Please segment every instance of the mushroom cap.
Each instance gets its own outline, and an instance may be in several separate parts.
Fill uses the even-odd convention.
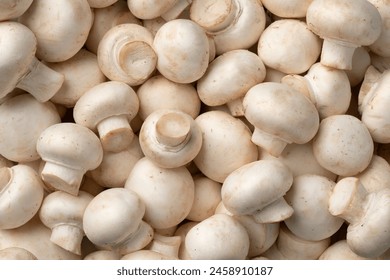
[[[274,159],[256,161],[242,166],[229,174],[223,183],[221,191],[222,200],[228,211],[235,215],[251,215],[261,210],[286,194],[293,182],[293,176],[288,167],[279,160]]]
[[[363,0],[345,0],[341,1],[337,0],[316,0],[311,3],[307,11],[306,18],[308,27],[316,34],[323,38],[349,43],[356,46],[369,45],[375,42],[380,35],[382,27],[382,22],[381,17],[377,9],[369,1]]]
[[[364,171],[360,173],[355,175],[361,182],[365,189],[369,192],[373,192],[378,191],[384,188],[388,188],[390,185],[390,165],[388,161],[382,157],[374,154],[370,163]]]
[[[18,162],[29,162],[39,159],[39,155],[36,148],[36,145],[40,135],[45,129],[61,121],[60,117],[54,105],[50,102],[46,102],[42,103],[38,101],[30,94],[22,94],[9,99],[0,105],[0,154],[10,160]]]
[[[49,194],[44,198],[43,202],[39,211],[39,217],[43,224],[52,229],[52,228],[66,224],[78,227],[82,229],[83,225],[82,219],[86,208],[93,198],[91,194],[80,190],[77,196],[61,191],[56,191]]]
[[[202,146],[198,154],[194,159],[194,162],[201,172],[212,180],[222,183],[230,173],[243,165],[257,160],[257,146],[251,140],[251,132],[247,126],[240,120],[227,113],[220,111],[209,111],[198,116],[195,120],[199,126],[202,132]]]
[[[19,81],[27,72],[34,58],[37,47],[37,41],[33,32],[24,25],[17,22],[5,21],[7,22],[0,22],[0,54],[1,52],[0,61],[0,98],[3,97],[14,89]]]
[[[73,115],[76,123],[84,126],[96,132],[97,130],[97,125],[103,120],[112,116],[126,115],[128,120],[131,121],[138,112],[139,104],[138,98],[134,90],[128,85],[122,82],[113,81],[109,81],[96,85],[83,94],[77,102],[73,111]]]
[[[15,19],[22,15],[29,7],[33,1],[34,0],[2,0],[0,3],[0,21],[3,21]]]
[[[340,240],[335,243],[331,245],[323,252],[319,258],[319,260],[367,260],[367,259],[358,255],[352,251],[348,244],[346,240],[344,239],[345,240]]]
[[[145,212],[145,205],[137,194],[130,190],[122,188],[114,188],[105,190],[94,197],[85,210],[83,218],[83,227],[86,235],[90,241],[97,245],[105,247],[110,247],[121,242],[126,240],[132,233],[136,232],[139,227]]]
[[[211,106],[218,106],[244,96],[251,87],[263,81],[266,73],[265,67],[259,56],[247,50],[235,50],[224,53],[211,62],[205,74],[197,81],[197,89],[199,97],[204,104]]]
[[[283,19],[274,22],[269,25],[260,36],[259,42],[257,48],[257,53],[266,66],[288,74],[299,74],[308,70],[317,60],[321,52],[321,41],[319,37],[309,30],[306,23],[295,19]]]
[[[373,154],[374,148],[374,144],[369,131],[362,121],[355,117],[350,115],[333,115],[322,120],[317,133],[313,140],[313,152],[319,164],[325,168],[336,174],[344,176],[352,176],[364,170],[370,164]]]
[[[166,12],[172,7],[176,4],[177,0],[127,0],[127,3],[130,10],[137,18],[144,19],[152,19],[156,18],[160,16]]]
[[[244,227],[234,218],[225,214],[214,214],[214,215],[202,221],[189,230],[185,238],[185,245],[186,251],[191,259],[196,260],[226,260],[239,259],[244,260],[248,254],[249,248],[249,237]]]
[[[161,168],[145,157],[137,162],[133,168],[125,184],[125,188],[136,192],[144,203],[146,208],[145,213],[144,220],[156,229],[162,229],[169,228],[178,224],[183,221],[190,211],[194,198],[194,183],[191,175],[185,167],[171,168]]]
[[[283,18],[304,18],[306,15],[307,10],[310,4],[313,0],[291,0],[287,1],[283,0],[263,0],[261,1],[265,8],[273,14]]]
[[[314,104],[305,96],[296,90],[284,84],[273,82],[265,82],[257,85],[251,88],[245,96],[243,101],[245,116],[256,128],[260,128],[265,132],[285,140],[288,143],[295,142],[293,143],[303,144],[311,140],[317,132],[319,124],[319,116]]]
[[[78,52],[83,46],[86,41],[88,34],[93,22],[93,15],[87,0],[72,0],[74,1],[62,0],[53,1],[49,0],[34,0],[30,7],[18,20],[33,31],[38,41],[38,46],[36,54],[38,58],[48,62],[55,62],[64,61],[70,58]]]
[[[285,199],[290,206],[294,209],[292,216],[284,221],[291,232],[303,239],[311,241],[317,241],[322,240],[331,236],[338,231],[344,222],[344,220],[340,218],[332,216],[328,209],[328,202],[332,192],[332,189],[336,183],[323,176],[306,174],[296,177],[295,178],[292,186],[285,196]]]
[[[37,142],[37,151],[38,153],[44,161],[58,163],[72,169],[90,170],[98,167],[102,160],[103,154],[103,150],[99,138],[89,129],[83,126],[73,123],[61,123],[50,126],[41,133]]]
[[[150,114],[145,120],[141,128],[139,135],[139,139],[142,150],[145,156],[149,158],[158,165],[165,168],[174,168],[186,165],[193,160],[201,148],[202,144],[202,132],[192,117],[187,114],[180,111],[172,110],[159,110]]]
[[[154,38],[153,47],[158,57],[157,68],[162,75],[171,80],[178,83],[190,83],[199,79],[206,71],[209,61],[209,42],[205,32],[201,27],[191,20],[183,19],[175,19],[164,24],[157,32]]]

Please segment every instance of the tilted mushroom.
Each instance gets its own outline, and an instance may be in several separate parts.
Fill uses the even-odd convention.
[[[30,93],[38,100],[42,102],[49,100],[60,88],[64,80],[63,75],[51,69],[42,63],[35,57],[37,48],[37,40],[34,33],[24,25],[16,22],[0,22],[0,53],[2,54],[0,60],[0,98],[4,97],[16,87],[24,90]]]
[[[81,255],[81,243],[84,236],[83,225],[83,216],[86,208],[93,198],[91,194],[80,190],[77,196],[61,191],[55,191],[46,196],[39,211],[39,217],[43,224],[52,230],[50,241],[75,254]]]
[[[157,63],[157,54],[153,47],[153,36],[148,29],[140,25],[132,23],[125,23],[114,26],[105,33],[98,46],[97,55],[99,65],[102,71],[110,80],[123,82],[133,86],[142,84],[146,80],[154,73]]]
[[[0,2],[0,21],[3,21],[15,19],[22,15],[29,7],[32,4],[33,0],[5,0]]]
[[[44,186],[42,181],[33,169],[25,165],[16,165],[12,167],[4,167],[0,168],[0,229],[10,229],[19,227],[27,223],[38,211],[42,203],[44,192]]]
[[[127,148],[134,138],[134,133],[131,128],[129,122],[134,118],[138,111],[139,103],[136,93],[132,88],[123,82],[110,81],[94,86],[82,95],[75,105],[73,112],[73,116],[76,123],[87,127],[98,134],[104,150],[109,151],[118,152]]]
[[[145,120],[141,128],[139,135],[140,145],[144,155],[158,165],[164,168],[176,168],[188,164],[196,157],[200,150],[202,145],[202,133],[199,127],[192,117],[185,113],[175,110],[159,110],[150,114]]]
[[[327,66],[344,70],[348,70],[352,69],[352,60],[354,51],[357,47],[371,45],[379,38],[382,28],[382,22],[380,14],[373,4],[365,0],[316,0],[311,3],[307,10],[306,19],[309,29],[319,36],[324,39],[321,56],[321,63]]]
[[[97,168],[102,161],[103,151],[99,138],[89,129],[80,125],[72,123],[61,123],[50,126],[41,133],[37,142],[37,151],[41,158],[45,161],[41,176],[44,182],[56,190],[60,190],[74,195],[78,194],[81,182],[84,175],[87,171]]]
[[[317,132],[319,124],[319,116],[314,104],[306,97],[298,91],[287,85],[274,82],[265,82],[257,85],[251,88],[244,97],[243,103],[245,116],[255,127],[252,137],[252,141],[257,145],[263,148],[269,153],[274,156],[279,156],[287,144],[292,143],[303,144],[308,142],[314,137]]]

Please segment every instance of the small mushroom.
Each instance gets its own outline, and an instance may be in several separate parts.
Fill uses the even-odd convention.
[[[290,231],[300,238],[310,241],[319,241],[330,237],[337,232],[344,222],[342,218],[335,217],[328,211],[328,201],[331,196],[333,187],[334,187],[336,183],[323,176],[306,174],[296,177],[295,178],[292,186],[285,196],[285,199],[290,206],[294,209],[292,216],[284,221]]]
[[[44,192],[44,187],[43,183],[36,172],[30,167],[23,165],[16,165],[12,167],[4,167],[0,168],[0,229],[11,229],[19,227],[27,223],[38,211],[42,203]]]
[[[242,101],[243,98],[249,89],[264,80],[266,72],[265,66],[259,56],[247,50],[234,50],[224,53],[211,62],[205,74],[197,81],[197,89],[200,100],[205,104],[209,106],[217,106],[227,104],[232,115],[235,116],[244,116]]]
[[[363,0],[346,0],[342,1],[336,0],[316,0],[311,3],[307,10],[306,19],[309,29],[319,36],[324,39],[321,56],[321,63],[327,66],[345,70],[351,70],[353,54],[357,47],[371,45],[379,38],[382,28],[382,22],[380,14],[376,8],[369,1]]]
[[[0,260],[37,260],[37,257],[29,251],[23,248],[15,247],[10,247],[8,248],[7,248],[0,250]]]
[[[249,237],[244,227],[234,218],[225,214],[214,214],[214,215],[202,221],[189,230],[185,238],[185,249],[190,259],[195,260],[231,260],[235,259],[240,260],[244,260],[248,254],[249,248]]]
[[[153,238],[153,229],[146,223],[142,221],[145,211],[145,205],[136,193],[127,189],[121,188],[112,188],[104,191],[94,197],[85,210],[83,218],[83,228],[88,239],[100,248],[117,252],[122,255],[128,254],[144,248]]]
[[[29,7],[32,4],[33,0],[4,0],[0,2],[0,21],[3,21],[15,19],[22,15]]]
[[[140,25],[132,23],[124,23],[115,26],[108,30],[100,41],[97,52],[98,63],[102,71],[110,80],[123,82],[133,86],[142,84],[145,81],[154,73],[157,63],[157,51],[153,49],[153,36],[149,30]]]
[[[198,24],[214,39],[217,55],[236,49],[246,49],[255,44],[258,40],[265,27],[266,18],[264,9],[260,1],[254,0],[193,0],[190,10],[190,19]]]
[[[76,196],[60,191],[56,191],[46,196],[39,211],[39,217],[43,224],[52,230],[50,241],[75,254],[81,255],[81,243],[84,235],[83,226],[83,216],[86,208],[93,198],[91,194],[80,190],[77,196]]]
[[[73,113],[74,119],[76,123],[87,127],[93,131],[98,133],[103,149],[106,151],[118,152],[127,148],[134,138],[134,133],[131,128],[129,122],[134,118],[138,111],[139,103],[136,93],[132,88],[123,82],[110,81],[102,83],[93,87],[83,94],[77,102],[74,108]]]
[[[87,0],[72,0],[74,1],[62,0],[55,1],[49,0],[34,0],[29,8],[18,20],[34,32],[38,42],[37,53],[38,58],[48,62],[58,62],[67,60],[76,54],[83,46],[86,41],[93,22],[93,15]]]
[[[222,200],[226,208],[234,215],[253,215],[256,221],[260,223],[272,223],[281,221],[287,219],[293,214],[293,210],[286,202],[283,197],[290,188],[293,182],[293,177],[291,172],[285,164],[275,159],[257,161],[244,165],[229,174],[223,183],[221,191]]]
[[[318,132],[313,140],[313,152],[319,164],[328,170],[338,175],[345,176],[352,176],[363,171],[369,164],[373,155],[374,145],[369,131],[362,121],[355,117],[350,115],[333,115],[322,120],[319,127]]]
[[[195,120],[202,132],[202,146],[197,156],[195,157],[194,162],[201,172],[209,178],[217,182],[222,183],[231,172],[246,164],[258,160],[257,149],[255,144],[251,142],[251,133],[248,127],[240,120],[235,118],[227,113],[220,111],[209,111],[198,116]]]
[[[313,0],[292,0],[288,1],[280,0],[261,0],[262,3],[267,10],[273,14],[279,17],[286,18],[305,18],[308,7]]]
[[[157,68],[160,73],[171,81],[179,83],[191,83],[201,78],[206,71],[209,61],[209,41],[203,29],[193,21],[185,19],[175,19],[164,24],[157,32],[154,38],[153,47],[158,57],[157,64]]]
[[[369,258],[374,258],[378,257],[387,251],[390,247],[390,192],[390,188],[385,188],[375,192],[368,193],[357,177],[347,177],[339,181],[334,188],[329,199],[329,210],[332,215],[346,220],[349,224],[346,237],[347,243],[353,252],[362,257]]]
[[[4,97],[16,87],[24,90],[28,92],[41,102],[47,101],[59,90],[62,85],[64,80],[64,76],[51,69],[39,61],[35,56],[37,48],[37,41],[34,33],[24,25],[16,22],[6,22],[0,22],[0,53],[2,54],[0,58],[0,98]]]
[[[0,105],[0,153],[9,160],[17,162],[27,162],[34,161],[39,159],[39,155],[36,148],[36,144],[41,133],[47,128],[62,121],[54,105],[50,101],[42,103],[38,101],[29,94],[21,94],[9,99]]]
[[[140,145],[144,155],[158,165],[164,168],[175,168],[186,165],[192,161],[200,151],[202,144],[202,132],[192,117],[180,111],[172,110],[158,110],[149,115],[144,122],[139,133]]]
[[[299,74],[308,70],[312,64],[314,64],[319,56],[321,51],[321,41],[319,37],[309,30],[306,23],[295,19],[283,19],[271,23],[263,32],[259,40],[257,48],[257,53],[266,66],[288,74]]]
[[[144,202],[146,210],[145,211],[144,220],[154,228],[159,229],[169,228],[178,224],[183,221],[191,209],[194,198],[194,183],[191,175],[187,169],[183,166],[176,168],[163,168],[158,166],[148,158],[144,157],[137,162],[133,168],[125,184],[125,188],[134,191],[140,198]]]
[[[288,143],[292,143],[303,144],[308,142],[314,137],[317,132],[319,124],[319,116],[314,104],[306,97],[298,91],[287,85],[274,82],[265,82],[257,85],[251,88],[244,97],[243,103],[245,116],[255,127],[252,137],[252,141],[257,145],[263,148],[269,153],[274,156],[279,156]]]
[[[99,140],[95,134],[87,128],[77,124],[71,123],[61,123],[50,126],[42,132],[37,142],[37,152],[45,162],[41,175],[43,181],[54,189],[63,191],[74,195],[78,194],[83,175],[88,171],[98,167],[102,160],[103,150]]]

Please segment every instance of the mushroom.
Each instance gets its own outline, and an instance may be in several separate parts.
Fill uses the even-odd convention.
[[[234,50],[224,53],[211,62],[205,74],[197,81],[197,89],[200,100],[205,104],[209,106],[218,106],[226,103],[230,111],[233,116],[244,116],[242,101],[243,97],[250,88],[263,81],[265,77],[266,71],[265,67],[261,59],[255,54],[247,50]]]
[[[153,239],[153,230],[150,225],[142,220],[145,212],[145,205],[138,195],[134,192],[130,190],[122,188],[112,188],[104,191],[94,197],[85,210],[83,218],[83,227],[86,235],[89,240],[102,249],[111,250],[123,255],[142,249]]]
[[[153,36],[149,30],[140,25],[132,23],[124,23],[115,26],[108,30],[100,41],[97,52],[98,63],[102,71],[110,80],[123,82],[133,86],[142,84],[145,81],[154,73],[157,63],[157,51],[153,49]]]
[[[0,250],[0,260],[37,260],[37,257],[29,251],[23,248],[15,247],[10,247],[8,248],[7,248]]]
[[[198,24],[214,39],[217,55],[236,49],[246,49],[255,44],[258,40],[265,27],[266,18],[264,9],[260,1],[254,0],[193,0],[190,10],[190,19]]]
[[[167,256],[155,251],[143,249],[144,250],[139,250],[125,255],[120,259],[123,260],[174,260],[177,258],[172,258],[171,256]]]
[[[195,260],[230,260],[234,259],[241,260],[245,259],[249,250],[249,237],[244,227],[234,218],[226,214],[214,214],[214,215],[202,221],[189,230],[185,238],[185,249],[190,259]]]
[[[331,245],[323,252],[319,258],[319,260],[367,260],[369,259],[360,256],[353,252],[350,248],[346,240],[340,240]]]
[[[23,165],[16,165],[11,167],[4,167],[0,168],[0,229],[11,229],[19,227],[27,223],[38,211],[41,205],[43,199],[44,191],[43,183],[36,172],[30,167]]]
[[[261,0],[262,3],[267,10],[273,14],[279,17],[286,18],[305,18],[308,7],[313,0],[292,0],[288,1],[280,0]]]
[[[240,120],[235,118],[227,113],[220,111],[209,111],[198,116],[195,120],[202,132],[202,146],[197,156],[195,157],[194,162],[201,172],[206,176],[214,181],[222,183],[231,172],[246,164],[258,160],[257,149],[255,144],[251,142],[251,132],[247,126]]]
[[[168,79],[174,82],[181,83],[191,83],[201,78],[206,71],[209,61],[209,42],[206,34],[201,27],[191,20],[183,19],[175,19],[164,24],[157,32],[154,38],[153,47],[158,57],[157,64],[157,68],[160,73]]]
[[[88,173],[91,177],[95,181],[100,185],[109,188],[120,187],[124,187],[126,181],[130,173],[137,161],[143,157],[144,155],[140,146],[138,136],[135,135],[134,138],[129,147],[119,152],[114,152],[104,151],[103,155],[103,159],[100,165],[96,169],[92,170]]]
[[[183,239],[179,236],[165,236],[155,233],[153,237],[153,240],[144,248],[158,253],[162,255],[169,257],[173,259],[178,259],[179,248]]]
[[[15,19],[22,15],[29,7],[32,4],[33,0],[4,0],[0,2],[0,21],[5,21]]]
[[[18,20],[34,32],[38,42],[37,53],[38,58],[48,62],[58,62],[67,60],[76,54],[83,46],[86,41],[93,22],[93,15],[87,0],[73,0],[75,1],[61,0],[56,1],[48,0],[34,0],[29,8]]]
[[[373,52],[381,56],[388,57],[390,57],[390,51],[388,47],[390,43],[390,9],[389,4],[387,0],[368,0],[371,4],[375,6],[379,13],[381,17],[382,21],[382,27],[381,32],[379,37],[373,44],[369,45],[369,49]]]
[[[294,178],[294,181],[292,186],[285,196],[285,199],[290,206],[294,209],[292,216],[284,221],[289,230],[295,235],[302,239],[310,241],[319,241],[330,237],[339,230],[344,222],[342,218],[335,217],[328,211],[328,201],[331,196],[333,187],[334,187],[336,183],[323,176],[306,174]]]
[[[119,260],[121,257],[121,255],[117,252],[109,250],[97,250],[99,251],[95,251],[89,254],[84,257],[84,260]]]
[[[84,174],[88,171],[98,167],[102,160],[103,150],[99,140],[95,134],[87,128],[77,124],[71,123],[59,123],[49,127],[42,132],[37,142],[37,152],[45,162],[41,175],[43,181],[54,189],[63,191],[73,195],[77,195],[79,191],[80,185]]]
[[[110,81],[102,83],[93,87],[83,94],[77,102],[73,111],[73,116],[76,123],[87,127],[93,131],[98,133],[103,149],[106,151],[118,152],[127,148],[134,138],[134,133],[131,128],[129,122],[134,118],[138,111],[139,103],[136,93],[132,88],[123,82]]]
[[[164,109],[179,110],[189,115],[194,119],[199,115],[201,104],[197,91],[192,84],[182,84],[171,81],[161,75],[156,75],[147,80],[138,88],[137,93],[140,105],[138,114],[142,120],[145,120],[151,113],[160,109]]]
[[[288,74],[299,74],[308,70],[312,64],[314,64],[319,56],[321,51],[321,41],[319,37],[309,30],[306,23],[295,19],[282,19],[272,23],[265,29],[260,38],[258,43],[257,52],[259,56],[266,66]]]
[[[284,220],[292,215],[293,210],[286,202],[283,197],[290,188],[293,182],[293,177],[291,172],[285,164],[275,159],[257,161],[244,165],[229,174],[223,183],[221,191],[222,200],[227,210],[234,215],[253,215],[256,221],[260,223],[272,223]]]
[[[152,113],[147,117],[142,126],[139,135],[140,145],[144,155],[154,162],[157,165],[164,168],[176,168],[190,163],[196,156],[200,150],[202,145],[202,132],[192,117],[187,114],[180,111],[172,110],[159,110]]]
[[[34,161],[39,159],[39,155],[36,148],[36,144],[41,133],[41,132],[52,125],[59,123],[61,120],[55,107],[50,101],[42,103],[38,101],[29,94],[23,94],[10,98],[0,105],[0,154],[9,160],[17,162],[27,162]]]
[[[80,190],[77,196],[61,191],[56,191],[51,193],[45,197],[39,211],[39,217],[43,224],[52,230],[50,241],[75,254],[81,255],[81,244],[83,236],[85,235],[83,229],[83,216],[86,208],[93,198],[91,194]]]
[[[71,58],[65,61],[56,63],[46,63],[46,65],[64,76],[64,82],[61,87],[50,100],[56,104],[60,104],[68,108],[73,108],[80,97],[91,88],[106,81],[106,78],[99,68],[96,55],[84,49],[82,49]]]
[[[373,141],[367,128],[362,121],[355,117],[350,115],[333,115],[322,120],[319,127],[318,132],[313,140],[313,152],[319,164],[328,170],[338,175],[345,176],[352,176],[363,171],[369,164],[373,154],[374,146]]]
[[[347,75],[345,71],[325,66],[320,63],[314,63],[310,68],[306,75],[302,76],[296,75],[289,75],[282,78],[282,82],[292,87],[301,92],[315,104],[321,119],[328,117],[328,116],[342,114],[346,113],[350,105],[351,97],[351,86]]]
[[[126,1],[116,1],[115,3],[109,6],[102,8],[94,9],[94,21],[85,44],[85,46],[91,53],[97,54],[98,46],[105,33],[115,26],[121,24],[128,23],[132,23],[142,25],[141,21],[132,14],[129,10]],[[109,0],[112,2],[113,0]]]
[[[243,103],[245,116],[249,122],[253,124],[255,127],[252,137],[252,141],[257,145],[263,148],[272,155],[277,157],[280,155],[287,144],[292,143],[303,144],[308,142],[314,137],[317,132],[319,124],[319,116],[314,104],[306,97],[298,91],[287,85],[274,82],[265,82],[257,85],[251,88],[244,97]]]
[[[59,89],[62,85],[64,79],[63,75],[51,69],[43,64],[35,57],[37,46],[37,41],[33,32],[25,26],[16,22],[6,22],[0,22],[0,53],[2,54],[0,60],[0,98],[4,97],[16,87],[24,90],[28,92],[41,102],[49,100]]]
[[[118,0],[88,0],[88,2],[91,8],[102,8],[107,7],[114,4],[116,2],[118,2]]]
[[[159,1],[153,0],[127,0],[128,7],[130,10],[136,17],[144,20],[153,19],[161,16],[167,21],[172,20],[179,16],[182,11],[186,9],[187,6],[191,4],[192,0],[157,0]]]
[[[345,70],[352,70],[352,60],[354,51],[357,47],[371,45],[379,38],[382,28],[382,22],[380,14],[373,4],[365,0],[316,0],[311,3],[307,10],[306,21],[309,29],[319,36],[324,39],[321,56],[321,63],[327,66]]]
[[[179,248],[178,256],[180,260],[190,259],[187,252],[186,252],[184,244],[185,237],[190,229],[196,225],[198,224],[198,222],[186,221],[185,222],[180,224],[174,234],[175,236],[179,236],[180,237],[182,241]]]
[[[390,247],[390,225],[389,221],[390,207],[390,188],[385,188],[375,192],[368,193],[357,177],[347,177],[339,181],[335,186],[329,199],[329,212],[333,215],[346,220],[349,224],[346,237],[347,243],[353,252],[362,257],[369,258],[374,258],[378,257],[387,251]]]
[[[175,168],[163,168],[158,166],[152,161],[145,156],[137,162],[133,168],[125,184],[125,188],[136,192],[145,205],[145,211],[144,220],[154,228],[159,229],[169,228],[178,224],[183,221],[191,209],[194,198],[194,183],[191,175],[187,169],[183,166]]]

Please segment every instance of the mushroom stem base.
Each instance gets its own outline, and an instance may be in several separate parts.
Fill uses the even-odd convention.
[[[127,116],[123,115],[113,116],[105,119],[100,122],[97,126],[98,133],[102,144],[103,150],[108,151],[115,152],[119,152],[124,150],[129,147],[134,137],[134,133],[130,126]]]
[[[352,63],[353,55],[355,50],[358,46],[335,40],[325,39],[323,44],[321,56],[321,64],[338,69],[345,70],[352,70]]]
[[[252,135],[252,142],[259,146],[263,148],[270,154],[275,157],[281,156],[280,155],[288,143],[284,140],[267,133],[257,128],[256,127]]]

